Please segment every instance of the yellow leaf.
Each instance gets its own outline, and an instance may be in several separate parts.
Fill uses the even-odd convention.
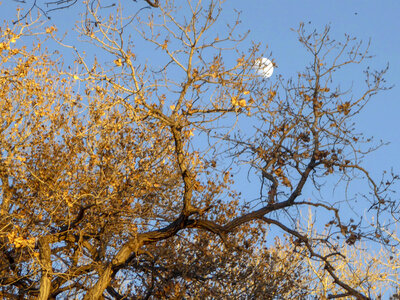
[[[281,176],[283,172],[281,168],[278,168],[274,170],[274,172],[277,176]]]
[[[80,79],[78,75],[73,75],[73,79],[75,80],[79,80]]]
[[[9,47],[7,43],[3,42],[1,43],[0,44],[0,52],[1,50],[5,50],[9,49]]]
[[[162,49],[165,50],[167,49],[168,44],[168,40],[165,40],[163,44],[161,46]]]
[[[241,99],[238,101],[238,105],[242,107],[246,107],[246,100],[245,99]]]
[[[46,33],[49,34],[57,30],[56,29],[54,26],[50,26],[52,27],[47,27],[46,29]]]
[[[14,232],[10,232],[12,233],[8,233],[7,236],[10,243],[13,243],[16,236],[16,233]]]
[[[120,58],[115,60],[114,59],[114,64],[117,66],[122,66],[122,59]]]
[[[238,102],[237,97],[232,97],[231,100],[232,105],[237,106],[238,104]]]
[[[282,183],[286,186],[292,188],[291,182],[290,181],[287,177],[283,176]]]
[[[15,248],[19,248],[23,246],[24,246],[25,242],[24,244],[24,239],[21,237],[16,237],[14,240],[14,244]]]

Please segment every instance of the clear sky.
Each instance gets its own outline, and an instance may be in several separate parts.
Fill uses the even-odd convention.
[[[289,29],[297,29],[302,21],[310,32],[314,29],[321,32],[327,24],[331,28],[330,35],[334,39],[343,41],[346,33],[367,43],[371,39],[370,54],[374,56],[368,63],[371,69],[381,70],[389,63],[389,70],[385,77],[388,85],[394,85],[393,89],[378,93],[354,120],[359,131],[367,136],[373,136],[378,143],[381,139],[390,144],[379,149],[375,152],[368,155],[363,164],[375,177],[378,182],[383,171],[393,168],[396,173],[400,173],[400,161],[399,157],[400,149],[400,70],[400,1],[395,0],[385,1],[366,0],[362,1],[348,0],[328,0],[324,1],[314,0],[287,0],[275,1],[254,0],[250,1],[227,1],[227,6],[242,12],[242,29],[250,29],[249,39],[268,45],[274,59],[278,66],[273,75],[269,80],[273,81],[276,76],[283,75],[286,79],[290,77],[296,77],[296,72],[302,71],[311,58],[297,40],[297,34]],[[352,85],[355,97],[358,90],[365,87],[363,73],[348,72],[343,74],[342,83]],[[365,181],[356,183],[351,186],[349,195],[355,194],[365,189]]]
[[[356,120],[360,129],[367,134],[392,143],[374,154],[368,162],[374,170],[393,167],[400,171],[400,160],[398,156],[400,152],[400,22],[400,0],[385,0],[381,1],[369,0],[358,1],[354,0],[328,0],[324,1],[314,0],[287,0],[275,1],[253,0],[251,1],[227,1],[228,5],[242,12],[243,27],[247,27],[251,30],[250,39],[264,43],[268,45],[279,68],[276,70],[276,74],[282,74],[286,77],[295,76],[295,72],[303,70],[305,62],[309,60],[296,38],[296,34],[288,29],[292,28],[297,29],[300,22],[304,22],[310,29],[322,30],[326,24],[331,27],[331,37],[340,40],[347,33],[366,42],[371,38],[370,54],[375,56],[370,62],[371,68],[381,69],[389,62],[390,68],[386,77],[389,85],[395,85],[393,89],[376,95],[362,113]],[[354,82],[355,89],[364,83],[362,77],[357,78],[354,74],[348,74],[348,80]]]

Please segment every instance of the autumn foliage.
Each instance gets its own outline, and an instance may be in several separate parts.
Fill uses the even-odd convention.
[[[385,89],[384,70],[375,72],[367,70],[356,83],[361,91],[356,95],[335,85],[335,72],[368,59],[367,48],[348,36],[340,43],[329,38],[329,29],[310,33],[301,25],[296,34],[312,60],[303,72],[288,81],[281,78],[269,82],[253,71],[254,60],[263,54],[258,43],[245,52],[240,46],[246,36],[238,33],[239,21],[233,21],[225,35],[214,31],[223,7],[221,1],[188,1],[184,6],[185,15],[168,0],[150,13],[127,16],[121,6],[105,18],[100,5],[89,4],[77,29],[81,39],[97,49],[95,57],[59,37],[54,26],[40,25],[40,19],[28,19],[0,28],[0,145],[1,149],[0,172],[0,295],[12,299],[140,299],[159,298],[194,299],[288,299],[342,297],[365,299],[399,288],[397,237],[392,230],[397,222],[396,202],[391,198],[390,190],[396,176],[386,176],[382,182],[376,182],[360,160],[375,147],[371,141],[354,131],[352,123],[373,95]],[[365,197],[358,195],[370,219],[348,220],[338,200],[312,196],[310,190],[318,192],[336,183],[345,185],[359,175],[364,178]],[[246,199],[247,188],[255,190],[256,199]],[[74,63],[61,60],[66,53],[74,54]],[[257,180],[245,186],[246,174],[252,174]],[[134,47],[147,44],[146,56]],[[366,242],[375,243],[373,256]],[[46,49],[46,45],[57,48],[57,53]],[[390,220],[390,227],[384,227],[384,220]],[[234,60],[224,59],[227,52]]]

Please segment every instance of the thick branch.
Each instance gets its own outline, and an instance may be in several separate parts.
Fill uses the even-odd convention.
[[[159,0],[153,0],[155,1],[148,0],[144,0],[152,7],[158,8],[159,6]]]
[[[1,204],[0,215],[2,216],[9,212],[10,207],[11,199],[13,192],[12,186],[10,186],[9,181],[8,171],[7,168],[3,162],[3,159],[0,158],[0,179],[2,184],[1,188],[2,190],[2,200]]]
[[[193,211],[191,203],[193,188],[193,179],[188,168],[183,147],[182,132],[175,126],[171,126],[171,130],[174,138],[175,144],[175,148],[177,159],[177,161],[180,171],[184,184],[183,207],[183,214],[188,217]]]
[[[51,254],[51,250],[49,242],[45,238],[39,241],[40,259],[41,266],[42,270],[42,274],[40,284],[40,290],[39,294],[38,299],[43,300],[47,300],[49,297],[51,289],[51,277],[52,271]]]
[[[184,215],[180,215],[176,220],[166,227],[158,230],[142,233],[135,238],[130,239],[120,250],[113,259],[112,262],[105,266],[105,267],[99,276],[100,277],[96,284],[88,291],[84,298],[86,300],[99,299],[111,281],[113,274],[121,268],[127,261],[130,257],[132,253],[138,253],[141,247],[144,245],[152,243],[169,238],[185,227],[185,222],[186,218]]]

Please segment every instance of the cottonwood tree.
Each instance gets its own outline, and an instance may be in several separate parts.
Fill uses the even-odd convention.
[[[364,300],[372,295],[367,278],[360,282],[350,276],[342,277],[336,263],[346,254],[343,249],[365,237],[384,243],[384,233],[380,222],[367,226],[359,220],[343,221],[343,212],[335,200],[305,197],[305,188],[320,191],[329,176],[346,182],[359,173],[366,178],[365,187],[372,190],[363,200],[379,216],[394,203],[387,195],[391,182],[376,183],[359,159],[370,150],[352,127],[353,119],[375,93],[385,89],[383,76],[387,69],[377,72],[365,71],[366,88],[358,97],[335,86],[335,72],[352,64],[360,64],[369,57],[361,44],[347,36],[342,43],[329,39],[329,29],[308,34],[302,25],[297,32],[300,42],[311,55],[311,64],[294,80],[269,83],[253,71],[254,60],[262,54],[256,43],[247,51],[238,50],[246,35],[237,34],[239,19],[228,27],[224,34],[214,30],[223,11],[221,1],[189,1],[179,8],[166,0],[154,14],[126,16],[121,6],[110,16],[103,17],[100,5],[89,5],[77,29],[83,39],[100,54],[94,57],[58,38],[54,27],[45,28],[42,35],[34,20],[31,24],[19,23],[1,31],[1,166],[1,294],[10,298],[81,298],[85,299],[162,298],[302,298],[311,293],[312,283],[323,282],[325,286],[318,295],[324,297],[352,296]],[[246,199],[234,181],[233,172],[243,169],[258,176],[261,181],[244,188],[260,191],[257,199]],[[61,54],[71,50],[75,57],[75,64],[68,69],[41,48],[49,35],[63,47]],[[325,228],[308,229],[301,221],[302,212],[308,207],[329,219]],[[30,48],[23,44],[24,35],[44,37]],[[275,229],[283,232],[286,239],[271,241]],[[352,261],[341,259],[342,265],[352,272]],[[147,47],[143,54],[136,45]]]

